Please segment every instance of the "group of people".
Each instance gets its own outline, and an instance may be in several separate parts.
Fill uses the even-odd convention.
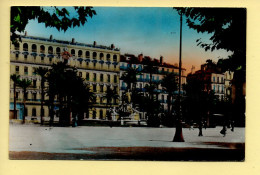
[[[222,136],[225,137],[227,129],[227,126],[225,122],[224,122],[222,130],[219,132],[224,135]],[[234,132],[234,121],[229,121],[228,125],[229,127],[230,129],[231,127],[231,131]]]
[[[202,132],[203,126],[206,131],[207,126],[207,122],[205,121],[201,121],[199,124],[199,135],[197,136],[203,136]],[[223,136],[224,137],[226,136],[227,126],[226,122],[224,122],[222,130],[220,132]],[[234,121],[229,121],[228,125],[232,132],[234,132]],[[191,121],[191,124],[189,129],[192,130],[190,129],[194,130],[193,123],[193,121]]]

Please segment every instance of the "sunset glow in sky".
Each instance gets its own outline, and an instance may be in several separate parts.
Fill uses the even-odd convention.
[[[156,8],[145,8],[137,7],[133,8],[119,7],[93,7],[97,14],[92,18],[88,18],[88,22],[82,27],[69,28],[65,33],[57,31],[55,28],[45,28],[45,24],[39,24],[34,21],[30,21],[25,30],[26,30],[29,36],[49,37],[52,34],[54,39],[65,40],[71,41],[73,37],[77,42],[87,43],[92,44],[95,40],[98,45],[108,45],[115,44],[115,47],[120,48],[121,54],[128,53],[137,55],[141,53],[152,58],[159,58],[161,54],[167,63],[178,63],[179,55],[179,45],[180,17],[175,10],[170,7]],[[188,28],[184,17],[183,24],[183,32],[182,59],[183,67],[187,69],[187,73],[189,73],[193,64],[196,70],[208,59],[212,59],[216,62],[218,58],[225,58],[232,53],[223,50],[211,52],[210,51],[206,52],[201,48],[196,45],[196,39],[202,38],[204,41],[208,41],[210,34],[199,34],[194,30]]]

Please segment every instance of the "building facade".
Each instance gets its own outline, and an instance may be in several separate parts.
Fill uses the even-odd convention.
[[[32,85],[27,90],[26,108],[24,111],[22,106],[23,96],[22,89],[17,86],[15,93],[13,88],[13,82],[10,83],[10,110],[13,110],[13,96],[16,92],[17,98],[17,107],[18,113],[17,118],[21,120],[24,112],[27,120],[40,120],[40,101],[41,97],[40,86],[41,77],[35,74],[35,69],[39,67],[51,68],[51,64],[64,61],[64,52],[70,53],[67,61],[69,65],[78,69],[78,76],[82,77],[89,86],[91,90],[95,93],[96,99],[89,113],[84,115],[85,119],[105,119],[107,109],[105,96],[107,88],[115,89],[118,94],[119,92],[119,68],[120,50],[112,44],[110,47],[99,45],[95,42],[93,44],[77,43],[74,38],[70,41],[65,41],[53,39],[52,35],[48,38],[44,38],[29,36],[26,35],[21,37],[22,41],[17,44],[11,44],[10,61],[10,74],[16,74],[21,76],[21,79],[28,79],[32,81]],[[48,106],[44,105],[44,114],[45,120],[49,120],[49,113]],[[118,107],[118,100],[114,99],[112,107]],[[47,95],[44,99],[48,99]]]
[[[160,58],[160,60],[154,59],[149,58],[151,57],[145,57],[141,54],[136,57],[135,55],[129,54],[124,54],[126,55],[121,55],[120,64],[120,77],[124,76],[123,75],[129,67],[135,68],[138,72],[137,79],[136,87],[139,92],[143,92],[144,94],[148,93],[145,88],[145,86],[149,84],[150,80],[150,75],[149,73],[145,71],[145,64],[143,60],[145,59],[149,59],[153,62],[156,62],[155,66],[158,70],[156,72],[152,74],[152,82],[157,83],[158,85],[157,90],[158,94],[157,97],[161,104],[164,108],[164,110],[167,110],[167,96],[168,96],[167,92],[163,90],[163,88],[160,83],[164,76],[170,73],[174,73],[175,74],[177,79],[178,79],[179,72],[179,68],[176,66],[168,64],[163,62],[163,57]],[[123,95],[127,88],[126,82],[120,79],[120,96],[122,96]],[[186,84],[186,70],[182,68],[181,75],[181,84]],[[142,114],[141,119],[146,119],[144,114]]]
[[[207,91],[214,91],[215,95],[217,96],[219,100],[223,100],[229,98],[231,98],[232,90],[232,82],[234,73],[230,71],[227,71],[223,73],[216,65],[212,64],[213,65],[204,64],[202,65],[201,66],[201,70],[199,70],[193,73],[190,73],[187,77],[188,81],[190,79],[196,79],[203,83],[203,85],[202,90]]]

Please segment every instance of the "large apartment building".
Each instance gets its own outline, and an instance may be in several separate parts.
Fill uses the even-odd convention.
[[[214,91],[215,95],[220,99],[218,100],[224,99],[231,98],[232,82],[234,73],[230,71],[222,72],[216,65],[212,64],[202,64],[201,67],[202,68],[194,73],[192,73],[188,74],[187,79],[190,80],[195,79],[199,80],[204,83],[203,84],[202,90],[207,91]]]
[[[124,74],[129,67],[135,68],[138,72],[137,79],[136,87],[139,91],[144,93],[148,93],[145,88],[145,86],[149,84],[150,80],[150,74],[144,70],[145,65],[143,60],[145,59],[149,59],[150,61],[154,62],[155,67],[158,68],[156,72],[152,74],[152,82],[155,82],[159,84],[157,89],[158,95],[157,94],[158,99],[163,106],[166,111],[167,109],[167,97],[168,95],[166,91],[164,91],[160,83],[164,76],[170,73],[174,73],[175,74],[177,79],[178,79],[179,72],[179,68],[176,66],[163,62],[163,57],[160,57],[160,61],[159,59],[151,59],[151,58],[147,56],[143,56],[143,54],[138,54],[140,55],[136,56],[132,54],[123,54],[125,55],[121,55],[120,64],[120,78]],[[125,91],[127,87],[126,82],[120,79],[120,93],[121,97],[122,95]],[[181,84],[185,84],[186,82],[186,69],[182,68],[181,75]],[[145,115],[140,118],[145,119]]]
[[[17,87],[16,92],[14,92],[13,86],[13,82],[10,83],[10,110],[13,110],[13,92],[16,93],[17,99],[17,118],[21,120],[24,112],[27,118],[25,119],[32,120],[30,119],[40,120],[40,99],[41,95],[40,88],[40,83],[41,77],[35,74],[35,68],[42,67],[51,68],[51,65],[60,61],[64,61],[63,53],[69,53],[69,59],[65,61],[71,66],[76,67],[78,71],[78,75],[85,79],[85,82],[90,86],[91,90],[95,93],[96,101],[93,105],[93,107],[89,113],[84,115],[85,119],[105,119],[107,109],[106,104],[106,100],[103,98],[108,87],[116,90],[119,94],[119,68],[120,50],[113,45],[109,46],[98,45],[95,41],[93,44],[77,43],[73,37],[71,41],[55,40],[51,34],[50,38],[44,38],[29,36],[25,35],[21,36],[22,42],[15,44],[11,44],[10,61],[10,74],[16,74],[21,76],[21,79],[28,79],[32,81],[32,85],[27,90],[26,108],[25,112],[22,105],[23,97],[21,88]],[[49,120],[49,115],[48,106],[44,105],[44,114],[45,120]],[[118,100],[114,99],[112,107],[118,107]],[[49,98],[45,95],[45,99]]]

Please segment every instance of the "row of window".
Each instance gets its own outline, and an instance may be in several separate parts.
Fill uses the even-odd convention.
[[[85,51],[84,55],[82,50],[78,50],[77,52],[77,56],[80,57],[90,58],[90,53],[89,51]],[[32,44],[31,51],[33,52],[37,52],[37,46],[36,44]],[[52,46],[49,46],[48,49],[48,54],[54,54],[54,50]],[[25,43],[23,45],[23,51],[28,51],[28,45],[29,44]],[[40,53],[45,53],[45,47],[46,46],[42,45],[40,47]],[[59,55],[61,54],[61,49],[62,48],[58,47],[56,49],[56,54]],[[71,49],[70,52],[72,56],[76,56],[76,52],[75,49]],[[15,50],[19,50],[20,48],[19,42],[14,45],[15,49]],[[93,58],[96,59],[98,55],[98,53],[97,52],[93,52],[92,55]],[[100,52],[102,53],[99,53],[99,58],[102,59],[104,58],[104,53]],[[117,55],[113,55],[113,61],[117,61],[118,56]],[[106,59],[109,60],[110,60],[111,56],[111,54],[106,54]]]
[[[213,84],[213,89],[215,92],[224,93],[224,86],[214,85]]]
[[[215,82],[220,83],[220,77],[217,77],[217,80],[216,77],[213,77],[213,82]],[[224,82],[224,78],[222,77],[221,77],[221,83],[225,83]]]
[[[170,72],[174,73],[178,73],[180,71],[176,69],[162,68],[161,69],[158,67],[159,70],[158,71],[162,73],[170,73]],[[140,72],[143,68],[143,65],[140,65],[132,64],[132,68],[135,68],[136,69],[137,67]],[[127,68],[131,66],[130,65],[129,63],[123,63],[121,64],[122,68],[127,67]],[[185,71],[182,71],[182,75],[184,72]]]
[[[111,75],[109,74],[99,74],[99,80],[100,82],[104,82],[104,75],[108,76],[107,77],[107,82],[111,82]],[[90,73],[86,72],[86,76],[83,77],[83,72],[79,72],[79,76],[83,78],[87,78],[85,79],[88,81],[90,80],[91,82],[90,77]],[[98,75],[97,73],[93,73],[93,80],[94,82],[98,80],[97,77],[98,79]],[[116,75],[113,76],[114,81],[112,82],[117,83],[118,76]]]
[[[48,57],[50,64],[53,60],[53,58],[52,57]],[[41,56],[41,62],[44,63],[44,61],[45,57]],[[24,55],[25,62],[27,60],[28,56],[29,55]],[[116,63],[115,65],[114,63],[113,66],[116,70],[117,66]],[[16,59],[20,58],[19,57],[18,53],[17,55],[16,53]],[[97,63],[96,64],[94,61],[93,66],[96,67]],[[80,65],[82,65],[82,62],[84,61],[79,61]],[[36,56],[33,56],[33,57],[36,62]],[[86,62],[86,65],[89,66],[89,62]],[[103,66],[103,64],[99,63],[101,64],[101,69]],[[108,64],[108,68],[110,68],[110,64]]]
[[[96,119],[97,117],[97,111],[91,111],[87,113],[86,114],[85,118],[89,118],[89,114],[92,113],[92,119]],[[105,119],[104,113],[103,110],[99,110],[99,119]],[[36,108],[32,108],[32,117],[37,117],[37,110]],[[25,116],[28,116],[28,108],[25,108],[25,112],[24,110]],[[43,108],[43,116],[45,116],[45,111]]]
[[[104,80],[104,74],[99,74],[99,81],[103,82]],[[24,74],[27,75],[28,75],[28,67],[26,66],[24,66]],[[97,73],[93,73],[93,81],[97,81]],[[20,67],[18,66],[15,67],[15,72],[18,73],[19,73],[20,69]],[[87,72],[86,75],[86,80],[90,80],[90,73]],[[110,76],[111,77],[108,73],[106,76],[107,76],[107,82],[110,82],[111,80]],[[117,83],[117,75],[115,75],[113,77],[114,79],[114,83]],[[83,72],[79,72],[79,76],[82,77],[83,77]],[[33,73],[35,76],[35,68],[33,68]],[[37,80],[33,80],[33,82],[35,81],[35,87],[36,85],[36,81]]]

